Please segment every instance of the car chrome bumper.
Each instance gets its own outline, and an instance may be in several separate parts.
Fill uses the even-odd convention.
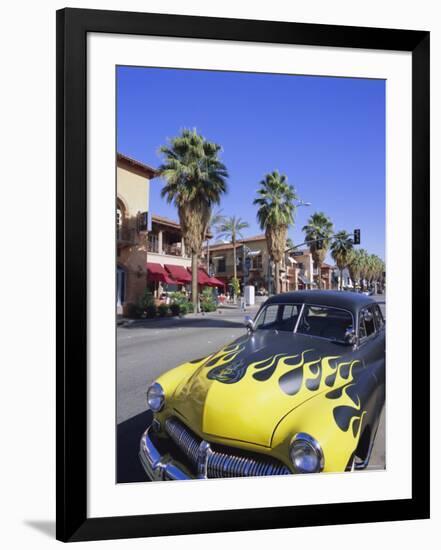
[[[170,456],[162,455],[161,454],[155,445],[150,434],[151,428],[149,427],[144,433],[141,438],[139,456],[140,461],[147,475],[152,481],[175,480],[179,480],[192,479],[180,466],[176,464]]]

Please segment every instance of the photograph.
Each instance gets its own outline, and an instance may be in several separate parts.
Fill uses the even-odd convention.
[[[386,413],[386,80],[381,79],[117,65],[115,69],[116,102],[115,183],[116,483],[310,474],[360,475],[365,470],[387,470],[385,423]]]

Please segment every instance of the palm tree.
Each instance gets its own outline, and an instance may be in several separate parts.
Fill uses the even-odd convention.
[[[159,170],[166,183],[161,192],[161,196],[166,198],[168,203],[173,203],[177,209],[185,245],[187,249],[191,254],[192,264],[192,298],[194,310],[198,312],[198,288],[197,279],[198,261],[213,205],[219,204],[222,195],[227,192],[227,185],[226,181],[228,174],[225,166],[219,159],[220,145],[208,141],[195,130],[183,129],[181,134],[169,140],[169,144],[161,147],[160,151],[164,156],[164,161]]]
[[[294,223],[295,212],[296,206],[295,202],[298,198],[294,187],[289,184],[285,175],[280,174],[277,170],[265,175],[265,177],[260,183],[260,187],[257,192],[258,196],[252,204],[258,205],[257,219],[260,225],[261,229],[265,231],[266,239],[270,258],[274,261],[275,265],[276,293],[280,293],[280,264],[285,254],[288,228]]]
[[[364,249],[359,249],[360,263],[360,272],[361,284],[361,288],[364,289],[364,281],[368,279],[369,271],[369,256],[368,252]]]
[[[362,262],[362,258],[359,250],[351,249],[348,255],[348,266],[349,274],[355,289],[356,285],[360,278],[361,274]]]
[[[217,232],[217,225],[221,223],[224,217],[222,214],[222,209],[215,212],[211,212],[209,221],[207,225],[205,236],[206,244],[206,261],[207,269],[209,272],[210,264],[210,246],[209,241],[212,237],[214,232]]]
[[[289,249],[294,248],[294,246],[295,246],[293,241],[289,236],[286,240],[286,248]]]
[[[344,229],[335,233],[331,246],[331,254],[340,272],[340,280],[339,289],[342,290],[343,288],[343,270],[348,266],[349,260],[349,254],[353,247],[353,241],[350,235]]]
[[[385,272],[385,265],[382,259],[373,253],[369,258],[369,274],[370,284],[374,286],[376,292],[378,283],[382,281],[383,275],[384,270]]]
[[[248,223],[239,217],[233,216],[231,217],[223,217],[220,223],[217,228],[218,238],[227,240],[231,241],[233,248],[233,278],[237,281],[237,269],[236,248],[237,238],[243,238],[242,231],[250,226]]]
[[[324,261],[329,245],[329,239],[333,232],[333,225],[329,217],[322,212],[315,212],[309,219],[307,225],[304,226],[302,230],[305,233],[306,241],[312,241],[309,245],[310,250],[318,272],[318,285],[320,289],[322,288],[321,271],[321,266]],[[317,248],[317,240],[321,240],[322,248]]]

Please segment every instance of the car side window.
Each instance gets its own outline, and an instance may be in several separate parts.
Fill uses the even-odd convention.
[[[285,305],[283,309],[282,320],[287,320],[297,316],[298,314],[298,309],[297,305]]]
[[[258,326],[259,328],[263,328],[267,327],[272,324],[277,320],[277,318],[279,307],[278,305],[269,305],[264,311],[262,316],[259,320]]]
[[[372,310],[369,306],[369,308],[364,308],[360,313],[359,336],[360,340],[368,337],[374,334],[376,330],[375,327],[374,315]]]
[[[384,325],[384,320],[380,307],[376,304],[373,309],[377,331],[381,329]]]

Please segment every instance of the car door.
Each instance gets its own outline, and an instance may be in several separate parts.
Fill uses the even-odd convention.
[[[369,421],[374,431],[378,423],[380,414],[384,403],[385,391],[385,335],[384,320],[377,304],[373,304],[362,309],[359,315],[359,352],[370,376],[369,382],[365,382],[367,387],[363,391],[368,410]]]

